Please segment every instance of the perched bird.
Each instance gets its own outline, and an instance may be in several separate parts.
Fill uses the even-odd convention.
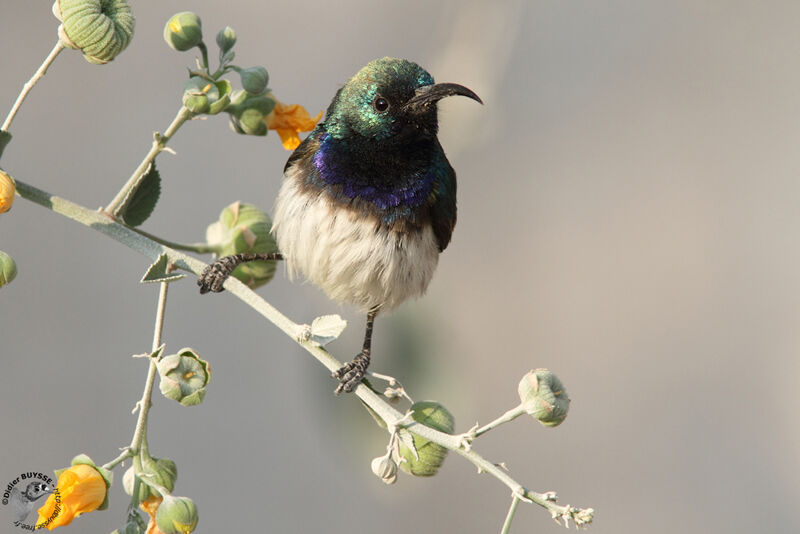
[[[335,393],[352,391],[362,379],[370,362],[373,322],[379,311],[392,310],[408,298],[423,295],[436,269],[439,254],[448,246],[456,221],[456,177],[437,138],[438,125],[437,102],[447,96],[461,95],[483,103],[472,90],[454,83],[435,83],[430,74],[414,62],[387,57],[369,62],[336,93],[324,118],[292,154],[284,169],[284,180],[275,203],[273,228],[280,254],[242,254],[225,257],[210,265],[197,280],[202,292],[222,290],[222,284],[235,267],[244,261],[286,259],[290,277],[300,274],[321,288],[333,300],[357,305],[368,315],[363,350],[351,361],[332,375],[340,381]]]
[[[30,482],[26,487],[24,491],[20,491],[16,486],[12,488],[9,499],[9,504],[12,512],[15,518],[15,522],[23,522],[34,508],[38,499],[45,495],[53,493],[53,489],[43,482],[37,481],[35,482]]]

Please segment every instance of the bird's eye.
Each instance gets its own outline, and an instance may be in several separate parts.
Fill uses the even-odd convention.
[[[377,96],[373,102],[373,106],[376,111],[381,112],[386,111],[389,107],[389,103],[386,99],[381,96]]]

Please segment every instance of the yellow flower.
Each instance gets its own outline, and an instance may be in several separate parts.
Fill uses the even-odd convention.
[[[301,106],[296,104],[286,105],[275,99],[275,108],[264,118],[269,129],[276,130],[281,139],[283,146],[286,150],[294,150],[299,146],[300,140],[298,133],[313,130],[317,123],[322,117],[322,111],[312,119],[306,109]]]
[[[14,200],[15,190],[15,184],[12,178],[0,169],[0,214],[10,210]]]
[[[98,471],[90,465],[78,464],[67,469],[60,474],[57,485],[57,492],[50,495],[47,501],[38,511],[39,517],[36,525],[44,524],[49,530],[70,524],[74,518],[98,508],[105,500],[107,489],[106,483]],[[60,502],[56,502],[57,497]]]

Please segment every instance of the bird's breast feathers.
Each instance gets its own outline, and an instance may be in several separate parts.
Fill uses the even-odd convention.
[[[412,232],[400,231],[387,225],[373,214],[360,212],[338,203],[321,190],[307,188],[295,175],[297,167],[289,167],[275,203],[273,231],[288,268],[290,277],[300,273],[323,290],[332,300],[356,304],[366,311],[376,307],[386,310],[392,309],[408,298],[421,296],[425,291],[438,263],[439,246],[431,224],[426,224]]]

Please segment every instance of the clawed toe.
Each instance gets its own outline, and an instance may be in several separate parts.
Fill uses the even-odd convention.
[[[343,392],[349,393],[353,391],[362,380],[366,373],[370,360],[369,352],[362,352],[355,357],[352,361],[346,364],[332,374],[332,377],[338,379],[340,383],[335,390],[333,394],[338,395]]]
[[[223,284],[230,274],[220,262],[215,262],[206,267],[201,274],[197,281],[197,283],[200,288],[200,293],[204,294],[210,291],[215,292],[220,292],[224,290]]]

